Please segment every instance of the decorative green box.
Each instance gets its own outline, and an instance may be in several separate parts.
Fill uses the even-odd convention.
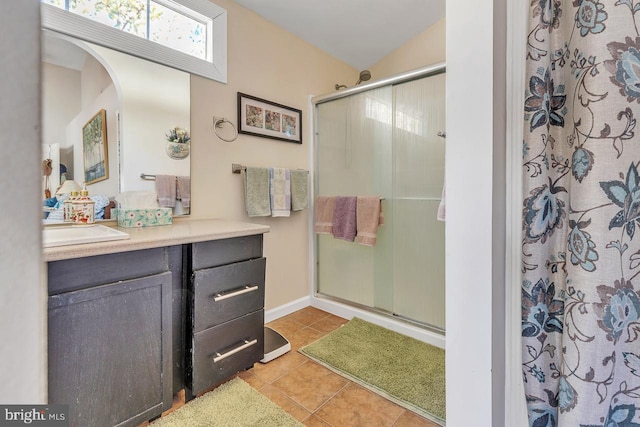
[[[128,228],[135,228],[155,226],[166,225],[172,224],[172,208],[150,208],[148,209],[111,209],[115,219],[117,219],[118,226]]]

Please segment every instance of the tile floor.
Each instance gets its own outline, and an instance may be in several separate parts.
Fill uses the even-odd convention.
[[[290,352],[266,364],[257,363],[254,368],[237,375],[308,427],[437,427],[437,424],[423,418],[321,366],[296,350],[316,340],[348,321],[313,307],[307,307],[266,325],[279,332],[289,340],[292,348]],[[179,402],[168,413],[180,406]]]
[[[348,321],[313,307],[307,307],[268,324],[283,335],[290,341],[292,348],[290,352],[266,364],[257,363],[253,369],[241,373],[240,377],[307,426],[339,427],[356,426],[382,426],[397,427],[420,426],[429,427],[437,425],[328,370],[297,351],[300,348],[318,339]]]

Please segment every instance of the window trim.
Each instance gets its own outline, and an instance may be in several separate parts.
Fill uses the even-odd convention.
[[[227,83],[227,11],[220,7],[206,0],[173,0],[177,3],[212,19],[212,28],[208,28],[212,36],[212,54],[210,60],[203,60],[165,46],[102,24],[90,19],[45,3],[41,3],[41,19],[43,28],[70,36],[154,62],[194,74],[215,80],[222,83]]]

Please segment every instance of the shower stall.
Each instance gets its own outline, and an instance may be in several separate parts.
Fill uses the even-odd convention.
[[[445,65],[438,65],[313,99],[315,134],[315,196],[362,196],[380,195],[385,224],[378,228],[376,245],[365,246],[320,234],[315,235],[315,296],[339,302],[384,316],[391,316],[440,334],[445,334],[445,270],[444,223],[436,218],[443,191],[445,150]]]

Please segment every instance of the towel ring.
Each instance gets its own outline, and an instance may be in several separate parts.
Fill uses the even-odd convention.
[[[238,137],[238,133],[237,129],[233,123],[223,117],[215,117],[214,115],[213,119],[213,123],[214,131],[217,137],[226,142],[231,142],[235,141]],[[235,133],[234,137],[230,139],[227,139],[223,137],[219,134],[217,129],[223,127],[224,123],[229,123],[233,129]]]

